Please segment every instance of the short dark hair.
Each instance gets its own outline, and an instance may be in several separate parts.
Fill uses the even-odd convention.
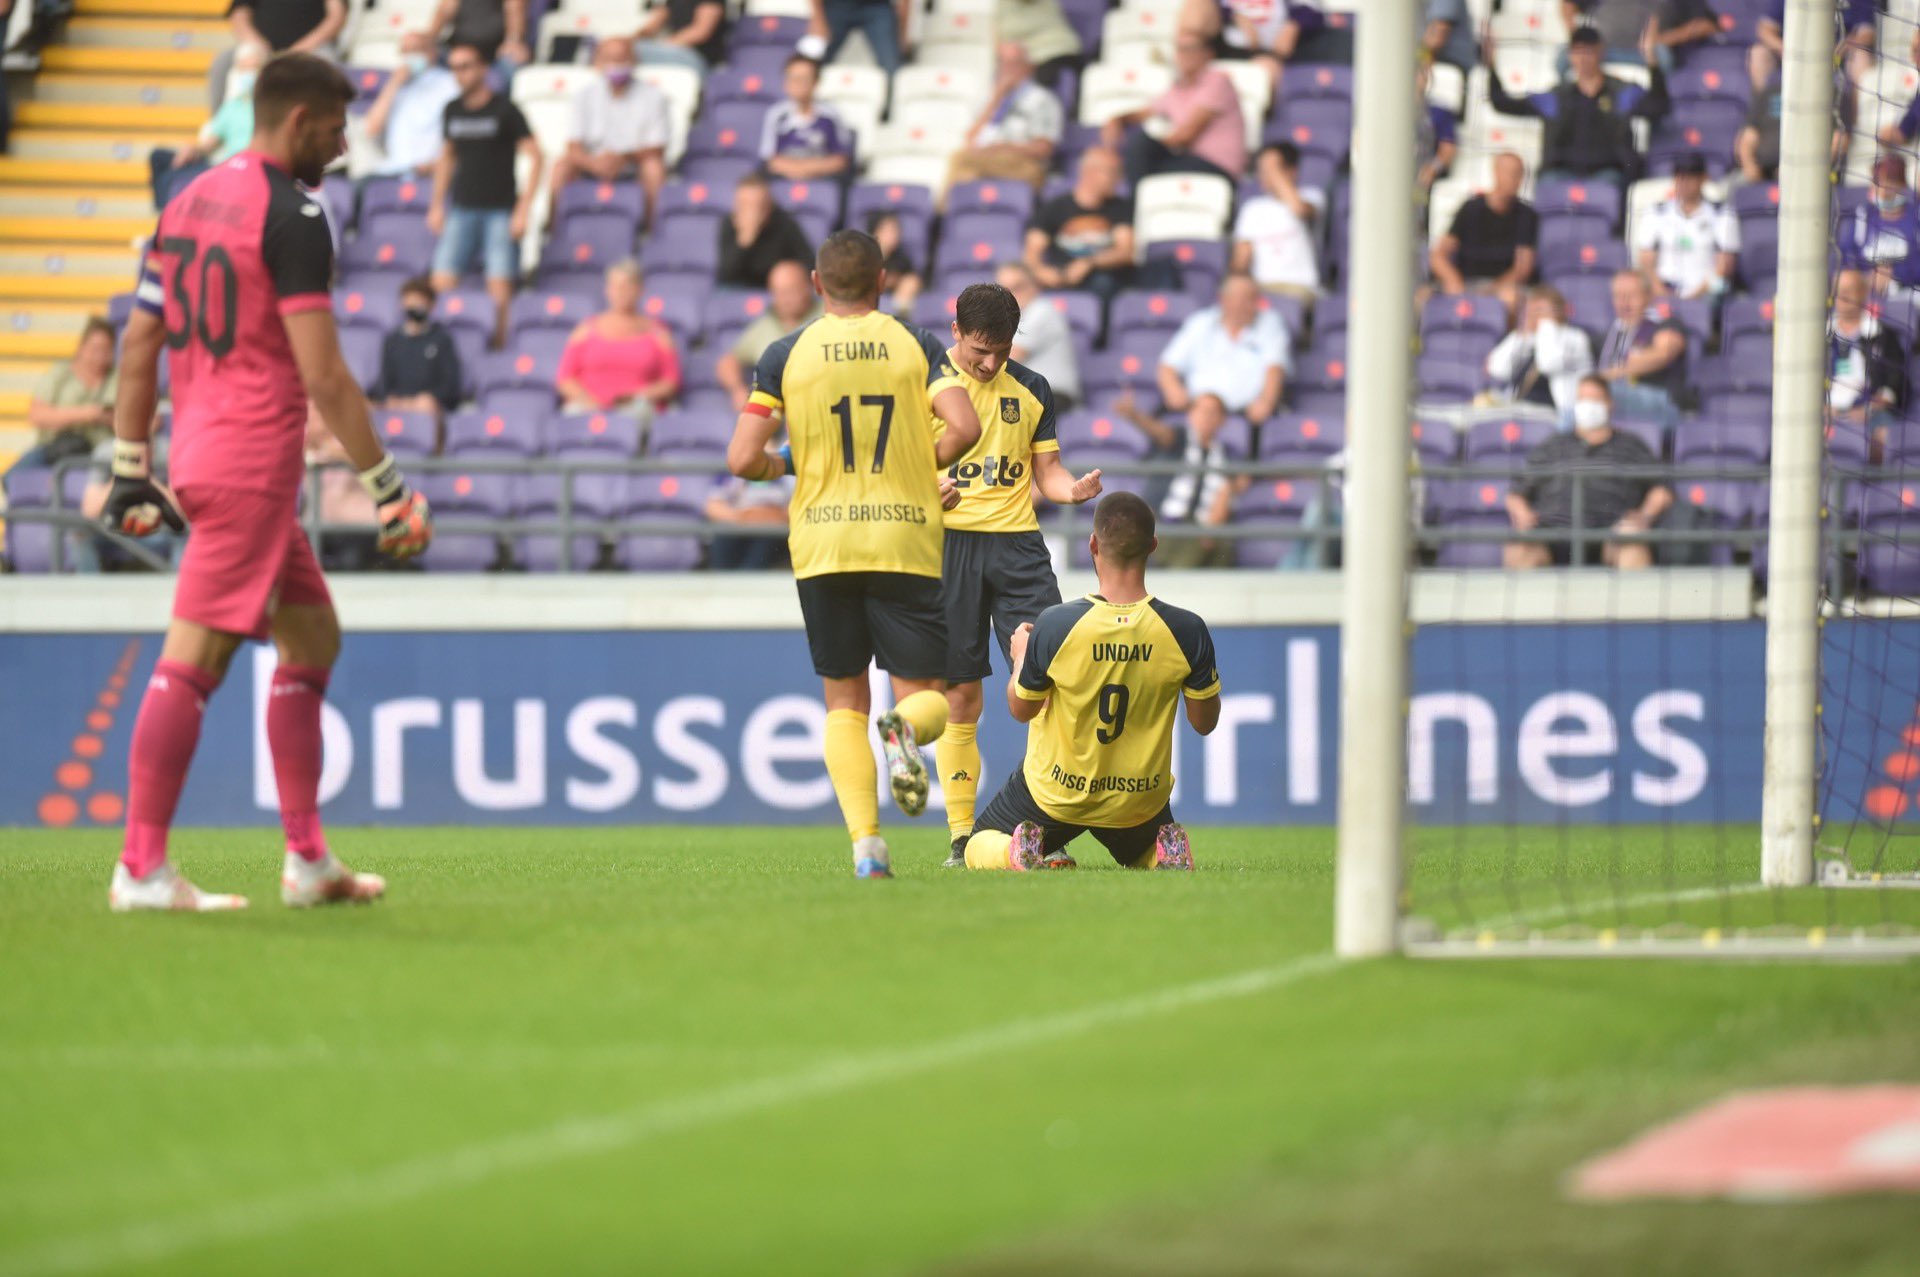
[[[880,290],[883,258],[878,244],[871,235],[855,229],[842,229],[829,235],[817,252],[815,266],[821,288],[828,299],[845,303],[863,301],[877,297]]]
[[[95,335],[104,335],[111,341],[117,342],[117,332],[113,324],[106,318],[93,314],[85,320],[76,348]]]
[[[1290,141],[1274,141],[1263,146],[1256,158],[1256,162],[1270,152],[1277,154],[1284,165],[1290,169],[1298,169],[1302,155],[1297,145]]]
[[[295,108],[304,106],[313,111],[335,106],[344,107],[356,97],[356,90],[337,65],[316,55],[298,52],[287,52],[271,57],[259,72],[253,92],[253,111],[256,130],[268,131],[278,127]]]
[[[1103,496],[1095,509],[1092,534],[1098,539],[1103,557],[1118,564],[1128,565],[1146,561],[1155,544],[1155,519],[1152,509],[1144,499],[1133,493],[1118,491]]]
[[[973,336],[991,345],[1011,344],[1021,319],[1021,308],[1011,291],[997,283],[978,283],[967,286],[957,297],[955,309],[955,322],[960,333]]]
[[[1598,388],[1606,397],[1609,403],[1613,402],[1610,383],[1602,376],[1596,373],[1590,373],[1581,377],[1577,385],[1578,389],[1590,386]]]
[[[399,291],[402,297],[410,294],[426,296],[430,305],[437,300],[437,292],[428,275],[416,275],[404,281]]]
[[[783,72],[790,69],[798,64],[803,64],[813,69],[817,77],[821,70],[821,64],[819,60],[797,52],[790,55],[783,65]]]

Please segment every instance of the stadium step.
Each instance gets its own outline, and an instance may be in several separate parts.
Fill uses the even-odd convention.
[[[146,17],[75,16],[62,30],[61,45],[72,50],[107,50],[118,52],[133,50],[188,50],[215,53],[231,45],[233,38],[229,25],[220,17],[167,16]]]
[[[0,242],[49,244],[61,246],[94,245],[129,245],[151,233],[154,225],[154,217],[16,217],[0,215]]]
[[[0,251],[0,305],[54,301],[85,302],[104,306],[111,297],[131,290],[137,267],[137,256],[130,249],[115,260],[89,253],[83,258],[73,253],[44,255],[74,267],[70,272],[46,275],[38,257],[12,249]]]
[[[180,142],[192,137],[207,120],[208,114],[204,102],[198,105],[147,105],[136,102],[106,103],[52,102],[29,100],[15,108],[18,126],[95,131],[125,132],[130,130],[177,129]]]
[[[35,186],[61,186],[87,184],[97,188],[147,188],[150,184],[149,170],[143,152],[139,159],[129,158],[112,162],[64,159],[22,158],[15,156],[0,156],[0,189],[18,189]]]
[[[76,17],[87,18],[126,16],[188,17],[220,18],[228,11],[229,0],[76,0],[74,8]]]
[[[207,74],[218,47],[171,48],[167,47],[141,48],[80,47],[54,44],[41,53],[41,65],[45,71],[135,75],[172,75]]]
[[[195,132],[208,113],[209,99],[205,76],[124,76],[69,73],[40,75],[29,81],[21,108],[31,105],[135,105],[143,107],[191,107],[203,117],[188,127]]]
[[[125,163],[136,162],[144,174],[147,154],[155,146],[175,145],[184,139],[175,130],[127,130],[111,135],[86,130],[42,128],[22,128],[13,133],[9,155],[15,159],[61,162]]]
[[[115,188],[15,186],[0,184],[0,218],[55,218],[84,220],[96,218],[141,219],[150,228],[155,216],[150,195],[146,192]],[[75,229],[74,238],[92,239]]]
[[[29,303],[15,302],[0,307],[0,333],[27,333],[58,334],[70,341],[75,338],[89,316],[98,313],[98,308],[86,302],[60,302],[43,300]],[[4,385],[8,377],[17,375],[20,370],[0,359],[0,385]]]

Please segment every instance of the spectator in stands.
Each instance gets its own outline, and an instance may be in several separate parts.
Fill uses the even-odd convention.
[[[724,60],[726,45],[726,9],[722,0],[666,0],[650,10],[636,33],[641,61],[646,64],[683,66],[704,76],[709,68]]]
[[[345,0],[231,0],[227,17],[235,44],[215,55],[209,67],[210,110],[217,111],[229,95],[228,74],[240,49],[248,45],[264,45],[273,53],[296,51],[334,57],[334,44],[345,25],[348,11]]]
[[[1594,354],[1588,333],[1567,321],[1566,301],[1559,291],[1548,284],[1530,288],[1520,324],[1489,352],[1484,370],[1495,387],[1494,402],[1537,405],[1561,412],[1563,429],[1571,426],[1571,412],[1579,381],[1594,370]]]
[[[1009,355],[1049,381],[1057,408],[1064,412],[1082,399],[1081,377],[1070,325],[1061,311],[1043,297],[1033,273],[1023,262],[1006,262],[996,270],[996,281],[1010,292],[1020,307],[1020,319]]]
[[[1746,123],[1736,137],[1735,156],[1743,177],[1750,182],[1771,181],[1777,175],[1780,156],[1780,127],[1783,110],[1783,94],[1779,76],[1775,74],[1770,79],[1755,79]],[[1830,149],[1830,159],[1836,169],[1844,162],[1850,147],[1858,105],[1858,88],[1844,71],[1835,72],[1834,91],[1836,118]],[[1909,129],[1906,116],[1901,121],[1888,127],[1888,132]]]
[[[1841,8],[1842,32],[1840,40],[1841,72],[1851,81],[1864,82],[1872,72],[1879,10],[1884,6],[1883,0],[1846,0]],[[1749,49],[1748,65],[1751,82],[1756,85],[1767,82],[1779,72],[1782,58],[1786,0],[1770,0],[1756,24],[1756,41]]]
[[[1622,270],[1612,280],[1612,298],[1617,318],[1603,337],[1598,356],[1598,375],[1608,384],[1611,405],[1622,414],[1671,426],[1677,417],[1677,399],[1684,386],[1688,343],[1687,331],[1676,321],[1662,318],[1650,308],[1652,290],[1645,276],[1635,270]]]
[[[1916,96],[1907,106],[1897,121],[1889,122],[1881,130],[1877,138],[1884,147],[1910,150],[1915,137],[1920,135],[1920,96]],[[1909,66],[1920,67],[1920,24],[1916,24],[1909,50]]]
[[[1147,176],[1165,173],[1192,173],[1218,175],[1236,184],[1245,171],[1247,158],[1246,132],[1238,95],[1229,77],[1213,65],[1212,49],[1206,40],[1190,32],[1179,35],[1175,48],[1173,84],[1144,110],[1115,116],[1102,126],[1102,140],[1108,146],[1119,146],[1124,137],[1127,180],[1135,186]],[[1130,136],[1126,129],[1140,125]]]
[[[644,277],[639,262],[627,259],[608,268],[605,280],[606,311],[581,323],[570,336],[556,375],[556,388],[567,412],[618,411],[635,417],[645,429],[656,410],[668,406],[681,392],[681,371],[678,352],[669,328],[640,311]]]
[[[1602,66],[1603,37],[1593,27],[1576,27],[1567,44],[1571,73],[1555,90],[1516,98],[1508,92],[1497,70],[1495,40],[1489,34],[1485,50],[1492,107],[1503,114],[1536,117],[1546,121],[1542,178],[1606,179],[1624,185],[1638,178],[1643,163],[1631,129],[1634,119],[1659,120],[1669,109],[1665,76],[1659,65],[1652,26],[1642,34],[1640,52],[1649,69],[1650,85],[1645,89],[1604,74]]]
[[[1032,67],[1022,46],[1004,39],[998,46],[997,78],[990,101],[968,131],[963,148],[954,152],[949,163],[948,186],[978,179],[1016,180],[1038,189],[1045,180],[1064,129],[1064,112],[1058,97],[1035,81]]]
[[[321,533],[318,547],[322,564],[327,570],[352,572],[378,570],[382,557],[377,551],[378,529],[375,505],[358,478],[343,447],[327,427],[318,410],[310,405],[305,430],[305,455],[308,466],[315,471],[320,523],[336,526]]]
[[[855,136],[830,105],[817,102],[815,95],[819,79],[819,64],[795,54],[786,61],[784,72],[785,100],[771,108],[764,117],[759,153],[766,171],[785,180],[844,179],[851,171]]]
[[[1499,297],[1511,313],[1517,310],[1519,291],[1534,277],[1539,220],[1536,211],[1519,196],[1526,170],[1519,155],[1509,152],[1494,157],[1492,185],[1486,193],[1468,199],[1456,213],[1449,230],[1429,250],[1429,267],[1434,286],[1442,293],[1489,292]]]
[[[1351,37],[1346,31],[1331,29],[1317,0],[1184,0],[1177,30],[1194,33],[1216,46],[1221,57],[1254,59],[1266,67],[1277,83],[1289,62],[1346,64],[1352,61]]]
[[[1465,72],[1471,70],[1478,58],[1478,43],[1471,14],[1466,0],[1426,0],[1425,23],[1422,44],[1432,60],[1448,64]]]
[[[1416,183],[1419,198],[1424,202],[1435,180],[1449,172],[1458,152],[1457,123],[1453,114],[1443,107],[1428,101],[1428,91],[1431,79],[1431,62],[1423,57],[1416,72]]]
[[[749,175],[736,186],[731,214],[718,222],[719,256],[716,281],[719,285],[765,290],[771,269],[781,261],[813,262],[814,250],[796,219],[775,203],[766,179],[758,175]]]
[[[72,359],[48,368],[40,377],[29,398],[27,420],[35,432],[35,442],[15,463],[24,466],[42,466],[89,455],[97,445],[110,441],[113,435],[113,410],[117,392],[116,333],[107,320],[94,317],[85,322]]]
[[[1058,0],[998,0],[995,9],[995,31],[998,39],[1020,45],[1029,61],[1036,67],[1035,80],[1049,88],[1057,87],[1061,73],[1081,64],[1083,51],[1081,37],[1067,18]]]
[[[1703,190],[1707,169],[1704,157],[1694,153],[1676,162],[1672,195],[1636,220],[1635,241],[1638,268],[1652,280],[1655,293],[1686,298],[1719,297],[1732,287],[1741,240],[1737,216],[1725,204],[1704,199]]]
[[[388,176],[429,176],[441,154],[445,107],[461,94],[453,74],[435,63],[432,37],[424,32],[409,32],[401,37],[402,59],[382,87],[364,119],[367,134],[378,140],[384,159],[376,172]]]
[[[661,90],[637,79],[633,42],[621,36],[600,40],[593,58],[599,74],[580,85],[573,95],[566,152],[554,162],[551,191],[556,207],[563,186],[580,178],[609,182],[627,180],[637,176],[645,194],[647,215],[651,218],[666,178],[665,152],[671,134],[669,104]]]
[[[725,474],[717,480],[703,510],[708,521],[717,524],[786,526],[795,479],[789,474],[771,482],[750,481]],[[715,570],[762,570],[784,566],[786,542],[784,537],[765,535],[760,536],[714,535],[709,543],[709,566]]]
[[[924,281],[904,244],[902,225],[898,214],[887,209],[871,214],[867,229],[879,246],[883,257],[882,296],[886,310],[897,315],[909,314],[924,285]]]
[[[1873,164],[1873,189],[1870,201],[1853,212],[1841,225],[1839,239],[1843,264],[1871,272],[1874,293],[1896,301],[1907,301],[1920,285],[1920,253],[1915,247],[1920,241],[1920,211],[1907,180],[1905,162],[1899,155],[1883,154]]]
[[[1185,472],[1175,479],[1162,506],[1162,516],[1177,523],[1218,506],[1227,480],[1217,470],[1227,460],[1217,437],[1230,416],[1240,415],[1257,428],[1279,408],[1292,355],[1286,327],[1272,309],[1262,309],[1259,287],[1250,276],[1235,272],[1222,281],[1216,305],[1191,314],[1161,354],[1156,377],[1166,411],[1186,416]]]
[[[441,0],[429,29],[445,33],[448,44],[454,46],[466,45],[475,49],[486,63],[498,66],[506,76],[532,60],[527,33],[527,0]]]
[[[438,419],[456,407],[461,399],[462,367],[459,352],[450,334],[431,315],[437,295],[429,278],[416,277],[402,285],[400,298],[402,307],[401,324],[383,339],[379,375],[367,391],[369,399],[388,408],[431,413]]]
[[[1829,409],[1834,419],[1868,435],[1877,451],[1884,452],[1888,432],[1906,404],[1909,391],[1903,343],[1897,331],[1883,325],[1867,307],[1869,288],[1867,274],[1857,269],[1843,269],[1836,278],[1828,338]]]
[[[890,76],[903,64],[902,45],[908,27],[907,0],[811,0],[810,30],[799,46],[799,51],[825,65],[833,62],[845,41],[857,30],[864,35],[877,64]]]
[[[775,265],[770,272],[768,282],[769,306],[744,329],[731,348],[720,356],[716,365],[716,377],[719,385],[729,393],[736,410],[743,408],[749,396],[752,371],[767,347],[787,334],[809,323],[821,313],[819,301],[812,289],[809,269],[804,263],[786,260]]]
[[[1573,408],[1574,430],[1555,434],[1535,447],[1527,458],[1525,472],[1509,491],[1506,502],[1513,528],[1520,532],[1574,528],[1574,488],[1580,486],[1581,527],[1642,534],[1657,523],[1674,498],[1668,486],[1649,478],[1618,474],[1625,467],[1655,467],[1659,460],[1638,436],[1612,429],[1612,403],[1605,380],[1596,375],[1582,378]],[[1504,551],[1504,565],[1515,570],[1571,564],[1570,540],[1510,542]],[[1642,569],[1653,565],[1650,544],[1606,541],[1601,550],[1601,562],[1624,569]]]
[[[504,342],[508,310],[518,273],[519,243],[527,228],[532,193],[538,189],[543,158],[524,116],[511,101],[494,93],[488,84],[488,65],[478,48],[459,44],[450,51],[448,63],[462,94],[447,105],[444,116],[445,143],[435,172],[433,197],[427,215],[428,228],[439,237],[432,268],[432,284],[438,292],[450,291],[477,258],[482,260],[487,289],[495,303],[498,317],[494,345]],[[517,185],[516,158],[527,158],[531,171],[524,187]]]
[[[1085,289],[1107,300],[1130,282],[1134,255],[1133,208],[1131,201],[1117,194],[1121,172],[1118,153],[1106,147],[1091,147],[1082,154],[1074,185],[1069,191],[1038,206],[1025,237],[1024,260],[1042,286],[1048,290]]]
[[[1562,11],[1570,31],[1590,26],[1601,38],[1605,62],[1636,62],[1641,42],[1651,28],[1656,55],[1661,69],[1671,72],[1676,65],[1683,65],[1687,51],[1714,40],[1719,34],[1718,20],[1708,0],[1562,0]],[[1559,57],[1559,71],[1564,75],[1568,68],[1569,54],[1564,47]]]
[[[192,141],[177,149],[155,148],[149,154],[150,180],[156,210],[164,208],[174,194],[210,167],[244,150],[250,145],[254,129],[253,86],[259,71],[270,55],[265,45],[254,40],[234,50],[230,80],[232,92]]]
[[[1293,297],[1311,304],[1318,294],[1320,271],[1316,254],[1317,230],[1325,210],[1325,194],[1317,188],[1298,186],[1299,150],[1293,143],[1284,141],[1265,145],[1256,158],[1255,168],[1263,193],[1243,203],[1233,225],[1232,270],[1249,273],[1264,291]]]

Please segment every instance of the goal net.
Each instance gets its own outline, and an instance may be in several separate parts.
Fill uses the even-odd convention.
[[[1537,223],[1538,291],[1521,301],[1522,359],[1493,361],[1457,333],[1480,307],[1471,291],[1424,303],[1408,388],[1419,441],[1450,430],[1456,448],[1438,453],[1416,441],[1404,572],[1383,553],[1345,568],[1398,576],[1400,615],[1349,581],[1344,650],[1339,947],[1349,954],[1397,949],[1418,956],[1894,956],[1919,950],[1920,866],[1920,403],[1908,375],[1920,330],[1920,224],[1915,209],[1919,4],[1791,0],[1783,30],[1763,3],[1717,0],[1712,33],[1655,48],[1604,28],[1571,40],[1557,0],[1503,0],[1490,18],[1492,64],[1437,82],[1436,95],[1457,94],[1459,155],[1426,204],[1430,242],[1442,242],[1464,200],[1493,181],[1497,155],[1520,154]],[[1632,116],[1639,172],[1568,172],[1566,133],[1518,109],[1531,102],[1549,118],[1596,55],[1611,108]],[[1508,370],[1545,362],[1552,343],[1584,344],[1612,394],[1560,384],[1531,396]],[[1390,709],[1364,691],[1367,627],[1404,625],[1403,664],[1380,682],[1406,692]],[[1478,396],[1465,402],[1436,394],[1438,351],[1480,359]],[[1608,399],[1608,432],[1575,425],[1567,396]],[[1355,774],[1404,751],[1399,794]],[[1353,325],[1390,310],[1356,274]],[[1367,199],[1361,165],[1383,162],[1356,149],[1356,208]],[[1371,95],[1364,29],[1356,98]]]

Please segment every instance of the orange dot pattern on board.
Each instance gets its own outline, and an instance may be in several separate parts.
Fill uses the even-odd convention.
[[[38,805],[38,815],[43,824],[54,827],[64,827],[73,823],[79,813],[79,804],[68,794],[54,793],[43,796]]]
[[[112,721],[112,715],[102,710],[95,710],[88,714],[85,721],[89,728],[97,732],[103,732],[110,728]]]
[[[103,791],[92,794],[87,800],[86,809],[89,818],[97,823],[108,824],[119,822],[124,813],[124,802],[118,794]]]
[[[97,758],[103,753],[104,743],[99,736],[91,734],[83,734],[76,737],[72,744],[72,751],[76,757],[87,759]]]
[[[1898,782],[1907,783],[1920,776],[1920,754],[1903,750],[1888,756],[1883,763],[1883,770],[1887,777]]]
[[[85,715],[85,730],[71,741],[71,756],[57,766],[53,777],[60,790],[83,791],[94,782],[94,767],[89,762],[104,755],[105,744],[102,737],[112,726],[140,648],[138,639],[128,642],[97,699],[95,708]],[[119,794],[103,790],[89,794],[83,803],[71,793],[55,791],[42,797],[36,812],[47,826],[64,827],[79,819],[83,811],[89,820],[101,824],[118,823],[124,815],[125,801]]]
[[[1910,799],[1904,791],[1892,786],[1879,786],[1869,790],[1865,796],[1864,805],[1868,815],[1877,821],[1890,822],[1904,815],[1910,804]]]
[[[56,768],[55,777],[56,781],[62,788],[76,790],[81,789],[88,785],[92,778],[92,770],[86,763],[70,760],[61,764]]]

